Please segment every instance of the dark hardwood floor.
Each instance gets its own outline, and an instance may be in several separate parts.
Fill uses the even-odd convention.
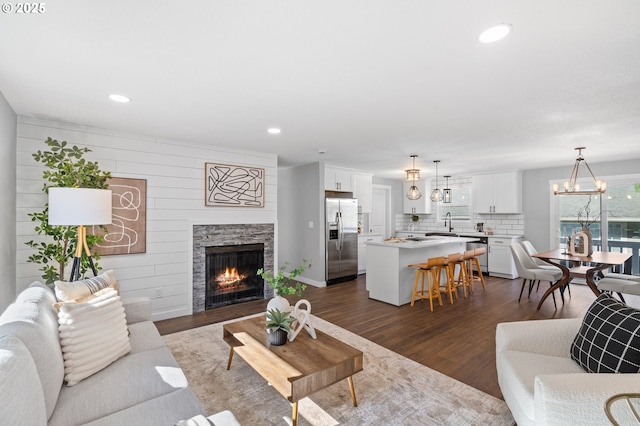
[[[529,300],[526,296],[526,289],[521,302],[517,302],[522,280],[509,280],[485,276],[487,288],[484,292],[478,284],[474,293],[466,298],[460,297],[451,305],[445,299],[443,306],[434,306],[434,312],[429,311],[429,301],[419,302],[413,307],[406,305],[399,307],[369,299],[365,286],[366,275],[361,275],[356,280],[342,283],[323,288],[308,286],[303,297],[310,301],[313,314],[422,364],[496,397],[502,398],[498,385],[495,364],[495,328],[497,323],[524,320],[577,317],[582,317],[595,297],[587,286],[571,285],[572,297],[566,297],[564,306],[557,293],[558,310],[554,310],[553,300],[550,296],[544,303],[540,311],[535,309],[547,283],[542,283],[539,292],[533,292]],[[193,315],[155,322],[162,335],[262,312],[266,309],[267,299],[222,307]],[[290,301],[295,302],[296,298],[291,296]]]

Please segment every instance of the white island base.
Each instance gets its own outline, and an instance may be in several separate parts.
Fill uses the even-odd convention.
[[[478,240],[473,238],[443,237],[438,239],[416,242],[412,241],[392,242],[371,242],[367,244],[366,288],[369,293],[369,298],[385,302],[393,305],[400,306],[411,302],[416,269],[408,267],[409,264],[425,262],[430,258],[444,256],[453,253],[463,253],[466,249],[466,243]]]

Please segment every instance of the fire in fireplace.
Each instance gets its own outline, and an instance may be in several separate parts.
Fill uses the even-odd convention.
[[[264,298],[264,288],[263,279],[256,274],[257,269],[264,267],[264,244],[242,244],[238,245],[211,246],[205,248],[205,310],[235,303]]]

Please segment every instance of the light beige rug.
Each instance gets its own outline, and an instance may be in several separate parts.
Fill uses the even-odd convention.
[[[335,384],[300,401],[298,424],[319,426],[340,425],[513,425],[514,421],[505,403],[498,399],[393,352],[357,335],[314,316],[313,323],[316,328],[341,340],[364,352],[364,370],[353,376],[359,407],[353,407],[347,381]],[[230,371],[225,370],[230,347],[222,340],[222,323],[219,323],[165,336],[163,337],[187,376],[190,386],[210,414],[223,410],[232,410],[242,425],[291,425],[291,404],[270,386],[239,357],[235,356]]]

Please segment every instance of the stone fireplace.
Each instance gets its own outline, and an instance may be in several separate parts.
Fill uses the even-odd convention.
[[[232,224],[230,225],[193,225],[193,313],[201,312],[207,309],[272,296],[274,291],[255,272],[260,266],[267,270],[273,270],[274,260],[274,224]]]

